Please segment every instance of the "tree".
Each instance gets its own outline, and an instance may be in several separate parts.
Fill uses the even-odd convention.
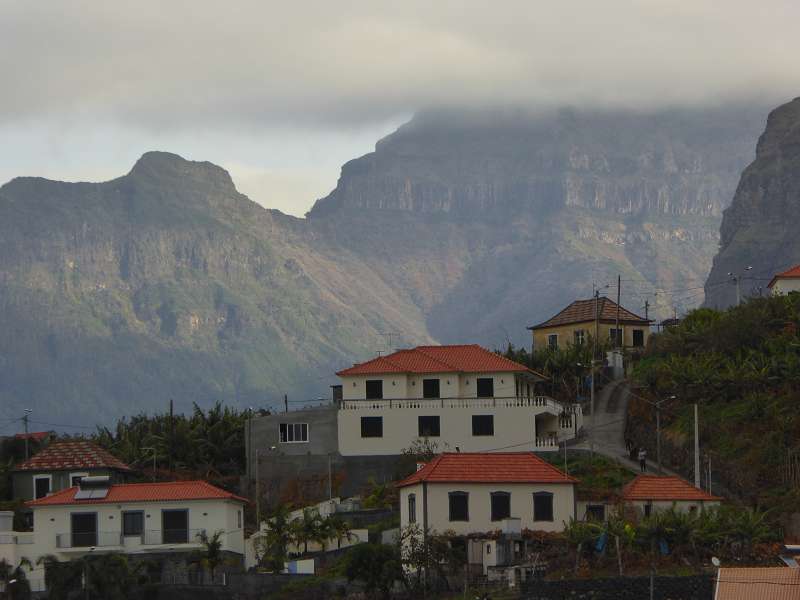
[[[290,520],[290,511],[288,505],[282,504],[276,507],[274,511],[267,519],[267,531],[259,537],[258,550],[260,557],[259,563],[274,572],[281,572],[288,557],[287,547],[294,541],[292,524]]]
[[[303,554],[308,554],[308,543],[314,541],[320,543],[325,539],[326,531],[322,520],[317,510],[309,508],[304,508],[300,518],[292,521],[291,528],[294,538],[298,544],[303,544]]]
[[[222,539],[223,531],[217,531],[210,537],[205,531],[201,531],[197,536],[199,541],[203,546],[203,551],[196,557],[194,562],[200,566],[204,570],[209,570],[212,582],[214,581],[215,572],[217,567],[226,563],[227,561],[222,551]]]
[[[571,547],[575,548],[575,573],[579,569],[582,552],[592,541],[602,534],[602,527],[599,523],[578,521],[571,517],[569,522],[565,524],[564,535]]]
[[[45,578],[50,600],[69,600],[77,590],[85,589],[90,600],[125,600],[129,597],[131,588],[135,585],[144,583],[146,579],[144,572],[147,563],[143,561],[133,566],[126,555],[116,554],[104,554],[102,555],[87,555],[71,561],[61,562],[52,555],[41,557],[37,563],[45,565]]]
[[[402,531],[400,537],[400,543],[402,562],[406,576],[403,581],[414,596],[424,595],[429,589],[439,588],[441,583],[445,589],[449,589],[447,575],[460,572],[466,562],[466,553],[452,543],[456,535],[452,532],[439,534],[434,530],[428,530],[424,535],[422,528],[415,524],[409,526]]]
[[[403,572],[400,554],[396,546],[376,544],[358,544],[349,553],[345,572],[349,581],[357,580],[363,582],[368,596],[388,599],[396,582],[402,580]]]
[[[6,584],[6,591],[8,600],[29,600],[31,596],[30,584],[27,578],[24,568],[32,569],[32,563],[26,558],[22,558],[16,566],[7,563],[5,559],[0,560],[0,580]]]

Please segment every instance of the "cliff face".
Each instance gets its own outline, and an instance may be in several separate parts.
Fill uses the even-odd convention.
[[[653,315],[670,313],[674,302],[699,302],[698,296],[675,295],[676,289],[701,287],[717,243],[720,214],[762,126],[758,109],[729,108],[643,115],[561,113],[546,115],[438,112],[421,115],[377,144],[375,152],[344,165],[338,187],[302,220],[264,209],[237,192],[225,170],[164,153],[146,153],[127,175],[105,183],[65,183],[22,177],[0,187],[0,418],[18,416],[20,406],[33,407],[42,421],[95,423],[138,411],[164,407],[173,397],[179,410],[220,399],[240,406],[259,405],[326,396],[337,369],[391,347],[425,343],[469,341],[496,347],[508,341],[530,344],[525,327],[547,317],[573,299],[591,295],[593,280],[602,286],[623,274],[623,303],[638,311],[649,294]]]
[[[623,299],[632,309],[641,311],[648,297],[655,317],[666,316],[702,301],[702,288],[718,239],[718,224],[741,170],[752,155],[755,137],[765,114],[757,109],[730,108],[704,111],[671,111],[647,114],[557,112],[551,115],[434,113],[422,115],[377,144],[376,151],[345,165],[337,188],[308,214],[312,226],[326,231],[347,229],[352,233],[338,240],[403,290],[415,290],[415,299],[425,311],[428,328],[437,339],[502,343],[505,339],[527,343],[524,327],[548,316],[572,299],[591,296],[593,280],[602,286],[623,275]]]
[[[721,236],[719,253],[715,256],[710,274],[706,283],[706,305],[724,308],[736,302],[736,292],[729,273],[742,274],[741,287],[742,296],[766,293],[767,285],[774,274],[800,263],[800,236],[797,231],[797,224],[800,220],[800,97],[770,112],[766,129],[759,139],[755,160],[744,170],[731,206],[725,210],[720,231]],[[749,266],[753,268],[749,271],[744,270]]]

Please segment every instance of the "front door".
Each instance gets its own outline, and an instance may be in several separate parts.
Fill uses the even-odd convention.
[[[71,547],[88,547],[97,546],[97,513],[75,513],[71,515]]]

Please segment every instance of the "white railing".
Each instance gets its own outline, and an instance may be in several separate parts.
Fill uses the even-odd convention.
[[[205,529],[169,529],[165,530],[145,530],[143,537],[143,545],[149,545],[178,544],[200,543],[200,535],[205,532]]]
[[[33,533],[22,534],[16,533],[10,534],[0,534],[0,545],[28,545],[34,543]]]
[[[548,449],[557,448],[559,444],[558,439],[554,437],[548,437],[544,438],[536,438],[535,443],[535,447],[538,449]]]
[[[548,408],[559,414],[563,412],[572,413],[580,411],[580,407],[576,405],[565,405],[548,396],[533,396],[529,397],[503,397],[481,398],[420,398],[406,399],[340,400],[340,410],[382,411],[387,410],[413,410],[441,408],[454,409],[518,408]]]
[[[114,547],[123,545],[121,532],[117,531],[113,532],[84,532],[62,533],[56,534],[56,547],[61,549],[95,547]]]

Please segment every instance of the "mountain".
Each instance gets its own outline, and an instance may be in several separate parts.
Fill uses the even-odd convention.
[[[800,262],[800,240],[796,225],[800,220],[800,97],[771,111],[766,127],[758,142],[755,160],[744,170],[731,206],[725,210],[721,226],[720,251],[715,257],[705,288],[707,305],[721,308],[736,303],[736,289],[729,274],[742,276],[740,284],[741,296],[762,294],[773,275]]]
[[[675,302],[694,303],[701,299],[682,290],[700,288],[716,248],[721,215],[763,123],[759,107],[730,106],[713,109],[632,113],[432,111],[423,113],[377,144],[374,152],[345,164],[336,188],[301,220],[265,209],[238,193],[227,171],[160,151],[145,154],[127,175],[105,183],[67,183],[20,177],[0,187],[0,418],[13,418],[32,407],[34,425],[45,428],[47,423],[93,424],[142,410],[162,409],[174,397],[178,411],[220,400],[241,406],[259,406],[326,396],[335,370],[391,347],[434,342],[530,343],[524,327],[547,317],[576,297],[589,297],[593,280],[602,286],[623,274],[623,303],[638,311],[648,294],[655,314],[667,314]]]

